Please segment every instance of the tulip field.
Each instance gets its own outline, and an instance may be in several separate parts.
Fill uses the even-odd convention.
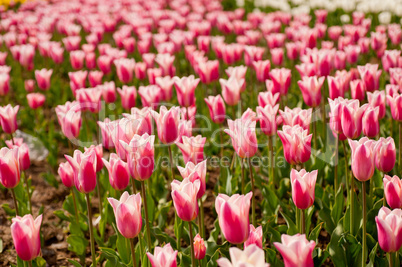
[[[398,0],[343,1],[233,0],[34,0],[30,1],[0,1],[0,266],[76,266],[213,267],[402,266],[402,3]]]

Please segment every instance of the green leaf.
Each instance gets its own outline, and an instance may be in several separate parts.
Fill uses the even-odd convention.
[[[8,216],[13,217],[17,216],[16,215],[15,209],[10,208],[8,203],[4,203],[6,204],[2,204],[2,207]]]
[[[286,222],[288,227],[287,234],[290,235],[294,235],[298,233],[298,231],[295,224],[290,217],[283,212],[282,211],[280,212],[281,214],[284,218]]]
[[[71,235],[67,237],[68,249],[69,250],[76,253],[78,255],[85,255],[86,251],[86,247],[88,246],[88,242],[87,239],[82,237],[83,236],[75,235]]]
[[[276,251],[272,249],[268,248],[264,249],[264,250],[266,254],[266,258],[268,263],[270,263],[271,266],[284,266],[284,265],[278,258],[276,254]]]
[[[318,242],[318,237],[320,233],[323,223],[324,222],[322,222],[318,224],[311,232],[308,239],[310,240],[314,240],[317,244]]]
[[[50,172],[46,172],[48,173],[44,173],[42,179],[43,177],[45,181],[50,185],[56,188],[57,189],[59,185],[59,183],[55,176]]]
[[[125,267],[126,265],[121,262],[119,257],[117,253],[112,249],[104,247],[100,247],[99,250],[100,248],[101,253],[106,259],[110,261],[111,266],[121,267]]]
[[[121,259],[125,264],[127,264],[129,263],[131,259],[130,254],[130,244],[129,240],[128,240],[119,233],[118,234],[117,241],[116,246],[117,244],[117,249]]]
[[[335,224],[337,224],[341,217],[344,207],[344,203],[345,199],[343,193],[343,189],[341,186],[338,190],[337,194],[336,192],[335,202],[331,212],[332,219]]]
[[[341,219],[338,224],[337,226],[332,233],[330,242],[327,247],[328,252],[331,256],[332,261],[336,267],[341,266],[339,267],[348,266],[347,264],[346,255],[344,249],[340,246],[339,241],[340,240],[343,233],[342,220],[344,219]]]
[[[71,221],[71,218],[70,217],[66,215],[64,210],[57,210],[53,212],[55,215],[63,221]]]
[[[318,216],[320,220],[324,221],[326,225],[325,226],[325,227],[329,233],[333,232],[335,228],[335,224],[330,214],[331,214],[331,212],[328,207],[323,207],[319,212]]]
[[[82,265],[78,262],[74,260],[69,259],[68,262],[69,260],[69,264],[70,263],[76,267],[82,267]]]
[[[175,235],[177,238],[178,242],[177,247],[177,249],[180,253],[180,242],[183,231],[183,222],[176,214],[175,216],[174,231]]]
[[[368,267],[374,267],[375,265],[374,266],[375,261],[375,257],[378,249],[378,243],[377,243],[372,250],[369,255],[370,262],[369,263],[367,266]]]

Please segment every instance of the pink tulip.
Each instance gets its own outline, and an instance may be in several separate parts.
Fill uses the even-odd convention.
[[[300,45],[299,43],[293,42],[288,42],[285,44],[286,48],[287,58],[289,58],[291,60],[295,60],[299,57]]]
[[[279,93],[275,93],[275,94],[270,91],[266,92],[260,92],[258,96],[258,102],[259,106],[263,108],[268,105],[273,106],[275,106],[279,101],[280,95]]]
[[[377,169],[384,173],[390,172],[394,167],[396,160],[396,150],[394,141],[392,137],[385,138],[381,137],[376,143],[374,148],[375,156],[375,161]]]
[[[219,124],[223,123],[225,121],[226,117],[226,109],[225,104],[220,94],[216,96],[208,96],[210,97],[204,99],[209,109],[210,116],[213,122]]]
[[[402,181],[398,176],[394,175],[393,177],[386,175],[385,175],[383,179],[384,187],[384,195],[387,201],[387,202],[391,209],[400,209],[402,206]]]
[[[301,126],[297,125],[292,126],[284,125],[282,131],[278,131],[278,134],[283,144],[284,155],[287,162],[293,165],[300,164],[308,161],[311,155],[311,142],[312,134],[308,135],[308,131],[303,129]]]
[[[329,98],[331,99],[335,99],[339,97],[344,97],[345,93],[345,83],[348,81],[344,78],[346,77],[337,77],[327,76],[327,80],[329,89]]]
[[[90,111],[92,113],[98,113],[101,107],[100,99],[102,94],[102,91],[98,88],[89,88],[87,89],[78,89],[76,92],[76,98],[79,103],[80,103],[81,107],[82,110],[86,111]]]
[[[73,139],[78,137],[82,123],[81,113],[80,108],[81,110],[80,104],[75,101],[73,102],[66,102],[65,105],[60,105],[55,108],[56,114],[63,133],[68,139]]]
[[[169,242],[163,248],[159,247],[155,247],[153,256],[151,253],[147,252],[147,256],[149,260],[151,263],[152,267],[177,267],[177,257],[178,251],[174,251],[171,246]]]
[[[17,121],[17,115],[19,108],[19,106],[12,107],[9,103],[7,106],[3,107],[0,106],[0,120],[1,126],[4,132],[9,134],[13,134],[17,129],[18,128]]]
[[[98,85],[102,84],[103,72],[99,71],[90,71],[88,75],[88,79],[91,87],[96,87]]]
[[[110,81],[112,82],[106,82],[103,84],[97,86],[97,87],[99,91],[100,89],[103,100],[107,103],[114,103],[116,100],[116,89],[114,81]]]
[[[342,108],[346,101],[347,104],[347,100],[345,100],[341,97],[340,97],[333,100],[329,98],[328,97],[328,101],[330,106],[329,119],[330,117],[329,125],[334,135],[338,135],[338,137],[341,141],[346,140],[346,136],[343,133],[341,122],[342,116]]]
[[[232,67],[228,67],[225,71],[229,78],[233,76],[239,80],[245,79],[246,74],[247,70],[247,66],[241,65],[240,66]]]
[[[58,173],[62,182],[66,187],[71,188],[74,184],[74,172],[69,162],[59,163]]]
[[[113,140],[111,136],[115,127],[116,121],[110,121],[110,119],[109,118],[105,118],[103,122],[99,121],[97,123],[99,126],[101,130],[102,140],[102,144],[105,149],[109,149],[114,148],[114,145]]]
[[[194,237],[194,255],[197,260],[201,260],[205,257],[206,253],[206,246],[205,246],[203,238],[198,234]]]
[[[0,65],[4,65],[6,64],[6,60],[8,53],[6,52],[0,52]]]
[[[325,23],[328,13],[328,11],[324,9],[317,9],[319,10],[315,10],[314,13],[316,17],[316,21],[320,23]]]
[[[241,249],[234,247],[229,248],[230,257],[232,262],[231,262],[226,258],[221,258],[216,261],[219,267],[241,267],[245,266],[250,267],[269,267],[270,265],[266,263],[265,264],[264,250],[253,244],[245,248],[243,252]]]
[[[271,59],[273,64],[277,66],[278,66],[282,65],[283,61],[283,57],[284,53],[283,48],[274,48],[272,49],[271,50]],[[271,78],[272,80],[272,77]]]
[[[316,170],[307,173],[305,169],[298,171],[292,168],[290,176],[292,188],[292,197],[293,201],[297,208],[302,209],[307,209],[314,204],[315,194],[315,187],[318,171]]]
[[[150,85],[146,86],[140,86],[138,92],[141,98],[142,105],[145,107],[150,107],[154,109],[157,107],[162,98],[162,90],[156,85]]]
[[[389,95],[387,95],[387,100],[389,105],[391,109],[391,114],[394,120],[401,121],[402,121],[402,94],[394,94],[393,96]]]
[[[95,69],[96,67],[96,54],[94,52],[90,52],[85,54],[85,60],[87,69]]]
[[[119,79],[122,83],[128,83],[132,81],[134,73],[135,62],[134,59],[121,58],[113,61],[113,62],[116,67],[117,74]]]
[[[147,73],[148,79],[150,84],[155,84],[156,78],[158,77],[162,77],[162,70],[158,68],[149,68],[148,70],[147,68]]]
[[[200,186],[200,181],[196,180],[193,182],[190,181],[189,178],[185,178],[182,182],[175,180],[171,183],[172,191],[171,195],[172,195],[173,202],[178,216],[184,221],[190,222],[195,219],[198,215],[199,209],[198,207],[197,196]]]
[[[372,92],[367,92],[367,96],[370,106],[379,108],[379,119],[380,119],[384,118],[385,114],[385,109],[386,111],[385,104],[385,92],[383,91],[376,91]]]
[[[250,202],[253,193],[249,192],[247,195],[243,195],[235,194],[230,197],[224,194],[218,194],[215,201],[215,208],[218,215],[218,218],[221,231],[225,238],[229,243],[236,244],[240,244],[244,242],[248,239],[250,230],[249,215],[250,206]]]
[[[280,110],[279,111],[281,117],[283,121],[283,124],[286,125],[292,126],[299,125],[305,130],[309,131],[312,114],[312,109],[303,110],[303,109],[297,107],[293,109],[291,109],[286,106],[284,111]]]
[[[254,61],[252,62],[256,75],[258,81],[263,82],[268,79],[269,79],[269,74],[271,66],[271,64],[269,60],[262,60],[258,61]]]
[[[263,133],[268,136],[272,136],[276,134],[277,128],[276,119],[279,107],[279,104],[272,106],[268,104],[264,108],[260,106],[257,107],[257,110],[258,118],[260,122],[260,126]]]
[[[147,66],[145,62],[137,62],[134,67],[134,73],[136,78],[140,80],[142,80],[146,79],[146,74]]]
[[[157,125],[158,136],[161,142],[165,144],[170,144],[176,141],[179,133],[178,128],[180,120],[180,107],[173,107],[168,111],[165,106],[160,106],[160,112],[158,113],[152,110],[151,113]]]
[[[374,108],[370,106],[368,106],[364,113],[363,117],[362,118],[362,130],[364,135],[368,137],[372,138],[376,137],[379,133],[380,132],[379,117],[379,109],[378,107]]]
[[[31,164],[29,152],[29,148],[22,138],[13,138],[13,140],[6,140],[5,142],[8,148],[12,149],[13,148],[18,148],[18,152],[19,164],[20,169],[24,171],[28,169],[29,168]]]
[[[199,190],[197,194],[197,199],[199,199],[205,194],[206,188],[206,178],[207,164],[206,166],[207,161],[205,160],[197,164],[195,164],[191,161],[187,162],[185,168],[179,166],[177,167],[183,179],[187,178],[191,181],[189,182],[194,182],[195,180],[199,180],[200,182],[200,186]]]
[[[222,88],[222,94],[223,98],[228,105],[233,106],[237,104],[240,100],[240,95],[243,85],[246,81],[244,79],[238,80],[235,76],[231,76],[228,80],[220,79],[219,80],[220,83]]]
[[[356,45],[348,45],[343,48],[346,56],[346,61],[351,64],[355,64],[357,62],[358,58],[359,55],[361,51],[360,46]]]
[[[18,61],[19,59],[20,64],[28,70],[32,70],[34,67],[34,63],[33,61],[35,53],[35,49],[32,45],[28,44],[26,45],[21,45],[19,49],[19,56]]]
[[[129,86],[123,85],[122,89],[118,88],[117,89],[118,92],[121,98],[122,107],[126,110],[130,110],[131,108],[135,107],[136,103],[136,99],[137,95],[136,88],[133,86]]]
[[[24,85],[26,92],[31,93],[29,92],[34,92],[35,88],[35,80],[31,79],[26,80],[24,81]]]
[[[142,224],[141,209],[141,198],[140,193],[131,195],[126,191],[121,195],[120,200],[112,198],[108,198],[108,200],[113,209],[115,215],[117,228],[121,234],[126,238],[135,238],[141,231]]]
[[[263,234],[262,227],[263,226],[260,226],[256,228],[251,224],[250,225],[250,231],[248,239],[244,242],[244,248],[249,247],[247,246],[255,245],[262,249]]]
[[[262,55],[264,54],[265,50],[263,47],[251,46],[245,46],[244,51],[244,60],[246,65],[248,66],[252,66],[254,62],[262,60]]]
[[[175,78],[174,84],[176,89],[178,101],[181,107],[188,107],[194,105],[195,103],[195,90],[200,80],[199,78],[195,79],[193,75],[188,76],[190,77],[184,77],[180,78],[176,77]]]
[[[398,62],[400,57],[401,51],[397,50],[386,50],[384,53],[384,54],[381,59],[384,71],[389,72],[389,69],[398,67]]]
[[[367,92],[372,92],[379,89],[379,79],[381,75],[382,71],[383,70],[377,70],[378,68],[378,64],[369,64],[369,63],[364,66],[358,66],[358,70],[360,74],[361,78],[364,82],[366,87]]]
[[[86,71],[79,71],[75,72],[70,72],[68,73],[70,80],[70,87],[74,95],[75,95],[77,90],[86,87],[86,80],[88,72]]]
[[[0,96],[4,96],[7,95],[10,89],[10,75],[7,73],[0,73]]]
[[[41,90],[46,90],[50,89],[50,79],[53,72],[53,70],[52,69],[48,70],[46,69],[42,69],[40,70],[35,70],[35,76],[38,86]]]
[[[363,137],[358,141],[354,141],[350,139],[348,140],[352,151],[352,157],[351,155],[352,163],[352,169],[354,177],[360,181],[364,182],[368,180],[372,177],[374,173],[375,163],[375,155],[374,146],[375,144],[373,140],[369,140],[367,137]]]
[[[295,66],[295,67],[299,73],[300,73],[301,77],[308,76],[308,77],[316,75],[315,65],[312,63],[303,63],[301,64]],[[278,89],[279,91],[279,88]]]
[[[396,209],[392,211],[386,207],[382,207],[379,211],[378,216],[375,218],[377,226],[378,237],[378,241],[382,250],[386,252],[397,252],[401,248],[402,244],[402,209]]]
[[[97,180],[96,177],[96,165],[97,161],[96,152],[92,149],[83,153],[79,150],[75,150],[73,157],[66,155],[64,156],[70,164],[73,169],[74,173],[74,182],[76,187],[79,192],[86,194],[92,192],[95,188]]]
[[[64,45],[67,51],[71,51],[79,49],[80,44],[81,40],[81,37],[79,36],[69,36],[67,37],[62,39]]]
[[[31,109],[36,109],[42,107],[46,99],[45,95],[38,93],[30,93],[26,95],[28,103],[28,104]]]
[[[342,130],[346,137],[350,139],[354,139],[360,136],[362,129],[362,118],[367,107],[367,104],[363,105],[364,106],[359,107],[359,101],[357,100],[353,100],[355,101],[350,101],[346,103],[342,107],[342,116],[341,120],[342,126]]]
[[[281,239],[282,243],[274,242],[274,245],[281,254],[284,260],[285,267],[300,266],[314,266],[313,259],[313,252],[316,244],[315,241],[308,241],[305,235],[297,234],[293,236],[282,234]]]
[[[100,143],[99,145],[91,145],[89,148],[85,147],[84,148],[85,153],[87,151],[94,150],[96,155],[96,172],[98,172],[102,170],[103,166],[103,160],[102,162],[103,154],[103,147]]]
[[[130,38],[126,38],[122,40],[122,43],[124,48],[127,52],[128,53],[133,53],[135,50],[135,46],[136,40],[132,37],[128,37]]]
[[[10,189],[15,188],[18,184],[20,180],[20,173],[19,152],[19,148],[14,148],[10,149],[6,147],[0,148],[0,181],[3,186]]]
[[[175,74],[176,69],[175,68],[173,65],[175,58],[176,57],[169,54],[165,53],[167,54],[157,54],[155,60],[155,62],[157,62],[162,73],[160,74],[163,76],[169,76],[173,77]]]
[[[290,69],[282,68],[280,69],[275,69],[271,70],[270,75],[272,82],[273,80],[274,86],[274,92],[280,92],[281,95],[286,95],[290,86],[291,82],[291,73]]]
[[[206,138],[201,136],[202,135],[197,135],[199,136],[193,137],[182,136],[182,142],[177,142],[176,144],[179,148],[181,151],[183,155],[183,159],[185,163],[192,162],[196,164],[199,163],[204,160],[204,147],[206,140]]]
[[[103,73],[104,74],[109,74],[111,71],[111,65],[113,58],[109,56],[105,55],[100,55],[97,60],[97,64],[99,68]]]
[[[219,61],[217,60],[209,60],[204,62],[200,62],[198,65],[198,73],[200,77],[201,82],[205,84],[210,84],[210,83],[219,79]]]
[[[258,143],[255,130],[256,125],[256,121],[250,118],[242,118],[234,120],[228,120],[229,129],[224,130],[231,138],[233,147],[239,157],[244,158],[250,158],[254,156],[257,151],[258,147]]]
[[[343,51],[336,51],[335,54],[334,61],[334,65],[335,69],[341,70],[346,68],[346,62],[347,54]]]
[[[22,260],[26,261],[30,261],[34,259],[39,256],[41,249],[40,231],[42,220],[42,215],[40,215],[34,220],[31,214],[28,214],[23,217],[17,216],[12,219],[11,232],[12,237],[15,248],[17,254]]]
[[[321,101],[321,88],[324,82],[325,78],[326,77],[321,77],[314,76],[310,77],[303,77],[301,81],[298,81],[298,84],[302,92],[303,97],[304,101],[308,106],[312,107],[316,107],[320,105]]]
[[[84,65],[85,53],[84,51],[80,50],[70,51],[70,62],[73,69],[76,70],[82,69]]]

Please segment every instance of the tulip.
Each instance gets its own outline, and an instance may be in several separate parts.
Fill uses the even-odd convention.
[[[164,54],[157,54],[155,60],[155,62],[157,62],[162,73],[160,74],[163,76],[174,76],[176,70],[174,66],[173,65],[175,58],[176,57],[166,53]]]
[[[233,106],[237,104],[240,100],[240,94],[242,90],[243,84],[245,84],[245,80],[244,79],[238,80],[235,76],[231,76],[228,80],[220,79],[219,80],[220,83],[222,88],[222,94],[223,98],[228,105]]]
[[[344,78],[346,77],[337,77],[327,76],[327,79],[329,91],[329,98],[331,99],[335,99],[339,97],[344,97],[346,89],[345,84],[348,81]]]
[[[69,162],[59,163],[58,173],[62,182],[66,187],[71,188],[74,184],[74,172]]]
[[[111,122],[109,118],[105,118],[103,122],[99,121],[97,123],[101,130],[102,140],[102,144],[105,149],[110,149],[114,147],[113,138],[112,140],[111,134],[112,134],[115,127],[114,126],[116,123],[116,121]]]
[[[117,88],[117,90],[121,98],[122,107],[127,110],[129,110],[134,107],[135,107],[136,103],[137,92],[135,87],[133,86],[129,86],[123,85],[122,88],[123,89]]]
[[[198,73],[200,77],[202,83],[206,84],[210,84],[210,83],[219,79],[219,61],[217,60],[209,60],[205,62],[199,62],[198,67]]]
[[[43,69],[39,70],[35,70],[35,76],[38,86],[41,90],[49,90],[51,84],[50,83],[50,79],[53,72],[53,70],[52,69],[48,70],[46,69]]]
[[[270,61],[268,60],[259,60],[261,61],[256,61],[252,62],[254,68],[256,73],[257,80],[261,82],[263,82],[268,79],[269,79],[269,74],[271,66]]]
[[[283,64],[283,55],[284,53],[283,48],[274,48],[272,49],[271,50],[271,59],[273,64],[278,66]]]
[[[268,105],[272,106],[272,107],[276,105],[278,103],[280,96],[280,94],[278,93],[273,93],[270,91],[266,92],[260,92],[258,96],[258,102],[259,106],[263,108]]]
[[[70,164],[73,169],[74,173],[74,182],[77,189],[79,192],[87,194],[94,190],[96,185],[96,167],[97,159],[95,150],[91,149],[92,150],[88,150],[84,153],[75,149],[73,157],[66,155],[65,156],[67,160]]]
[[[276,116],[279,108],[279,104],[272,106],[269,104],[264,107],[258,106],[257,109],[258,118],[260,122],[261,129],[265,135],[270,136],[272,136],[276,134],[277,125],[276,124]]]
[[[245,78],[247,70],[247,66],[239,65],[241,66],[232,67],[228,67],[225,71],[229,78],[234,76],[237,80],[241,80],[244,79],[245,81]]]
[[[0,96],[4,96],[7,95],[10,89],[10,75],[7,73],[0,73]]]
[[[223,123],[225,121],[226,117],[226,110],[224,102],[220,94],[216,96],[210,96],[207,98],[203,98],[206,103],[209,109],[210,116],[213,122],[219,124]]]
[[[87,89],[78,89],[76,92],[76,98],[79,103],[80,103],[81,109],[81,110],[88,111],[92,113],[98,113],[101,107],[100,99],[102,95],[102,91],[98,88],[89,88]]]
[[[394,167],[396,160],[396,150],[394,141],[392,137],[385,138],[381,137],[376,143],[374,148],[375,154],[375,161],[377,169],[384,173],[390,172]]]
[[[22,138],[14,138],[11,140],[6,140],[5,142],[8,148],[10,149],[14,148],[18,148],[18,152],[19,164],[21,170],[24,171],[28,169],[30,167],[31,163],[30,158],[28,145],[24,142]]]
[[[146,79],[146,74],[147,66],[145,62],[137,62],[134,67],[134,73],[136,78],[140,80],[142,80]]]
[[[156,108],[161,100],[162,98],[162,90],[158,87],[160,86],[153,85],[150,85],[146,86],[140,86],[138,92],[141,98],[142,105],[145,107],[149,107]]]
[[[297,234],[293,236],[282,234],[281,239],[282,243],[274,242],[274,245],[281,254],[284,260],[285,267],[302,266],[314,266],[312,255],[316,244],[315,241],[308,241],[305,234]]]
[[[396,252],[401,248],[402,244],[402,209],[396,209],[392,211],[386,207],[382,207],[379,211],[378,216],[375,217],[376,223],[377,225],[378,239],[381,249],[388,253]],[[392,259],[394,255],[390,254],[390,258]],[[392,263],[391,261],[390,265],[391,267]]]
[[[301,77],[308,76],[308,77],[316,75],[316,66],[312,63],[304,63],[300,64],[295,66],[295,67],[300,74]]]
[[[303,129],[301,126],[297,125],[292,126],[284,125],[282,131],[278,131],[278,134],[283,144],[284,151],[284,155],[286,160],[289,164],[294,165],[301,164],[308,161],[311,155],[311,142],[312,134],[308,135],[308,131]]]
[[[19,106],[12,107],[9,103],[8,105],[4,107],[0,107],[0,121],[3,131],[8,134],[12,134],[16,131],[18,127],[16,118],[19,108]]]
[[[384,196],[387,202],[391,209],[401,209],[402,207],[402,181],[398,176],[394,175],[393,177],[386,175],[385,175],[383,179],[384,187]]]
[[[179,171],[183,179],[188,178],[192,183],[196,180],[200,180],[200,187],[197,196],[198,200],[199,199],[205,194],[206,188],[206,160],[205,160],[197,164],[192,163],[194,162],[187,162],[185,168],[178,166]]]
[[[178,251],[174,251],[171,246],[169,242],[163,248],[159,247],[155,247],[154,255],[150,254],[152,253],[147,252],[147,256],[149,260],[151,263],[152,267],[177,267],[177,257]]]
[[[305,130],[309,131],[310,124],[312,115],[312,109],[302,110],[301,108],[297,108],[291,109],[286,106],[284,111],[280,110],[279,111],[280,115],[283,120],[283,124],[286,125],[292,126],[299,125]]]
[[[155,84],[157,76],[158,77],[162,77],[162,70],[158,68],[149,68],[148,70],[147,68],[147,73],[148,79],[150,84]]]
[[[389,105],[391,109],[391,114],[394,120],[396,120],[401,123],[402,119],[402,93],[401,95],[397,93],[392,95],[387,94],[387,100]]]
[[[367,137],[363,137],[358,141],[354,141],[349,139],[349,144],[352,150],[352,170],[354,175],[358,180],[363,182],[368,180],[374,175],[375,160],[374,145],[373,141],[368,139]]]
[[[7,188],[11,189],[15,188],[18,184],[20,180],[20,172],[19,153],[19,149],[15,147],[11,149],[4,147],[0,149],[0,180],[2,185]]]
[[[215,208],[218,215],[218,218],[221,231],[227,241],[233,244],[240,244],[244,242],[248,239],[250,230],[249,215],[250,204],[250,200],[252,197],[252,192],[250,192],[246,195],[242,195],[236,194],[230,197],[226,195],[219,193],[215,201]]]
[[[290,70],[285,68],[280,68],[282,69],[275,69],[271,70],[270,75],[272,82],[273,80],[274,86],[274,92],[278,92],[282,95],[286,95],[290,86],[291,80],[291,72]]]
[[[36,109],[42,107],[44,103],[46,98],[43,94],[37,93],[30,93],[26,95],[28,103],[28,104],[31,109]]]
[[[371,106],[375,108],[376,107],[380,108],[379,109],[379,119],[380,119],[384,118],[385,114],[385,92],[383,91],[376,91],[372,92],[367,92],[368,101]]]
[[[329,119],[330,118],[329,124],[330,128],[334,134],[338,137],[338,139],[342,141],[346,140],[346,136],[343,134],[341,122],[342,116],[342,108],[344,104],[348,102],[348,101],[343,99],[342,97],[339,97],[334,100],[328,98],[328,100],[330,107]]]
[[[350,101],[344,105],[342,107],[342,119],[341,117],[342,130],[346,137],[350,139],[354,139],[360,136],[362,129],[362,118],[367,107],[367,104],[363,105],[364,106],[359,107],[359,101],[357,100],[353,100],[355,101]]]
[[[206,142],[206,138],[201,136],[202,135],[199,135],[195,137],[191,137],[183,136],[181,142],[182,143],[178,142],[176,144],[179,148],[181,151],[183,155],[183,159],[185,163],[190,162],[190,161],[196,164],[204,160],[204,151],[203,153],[205,142]]]
[[[111,67],[112,57],[105,55],[100,55],[97,60],[97,64],[99,68],[103,73],[105,76],[105,74],[109,74],[111,71]]]
[[[40,231],[42,220],[42,215],[40,215],[34,220],[31,214],[28,214],[23,217],[17,216],[12,219],[11,232],[12,237],[13,241],[17,254],[22,260],[31,262],[34,259],[39,256],[41,249]]]
[[[144,133],[142,136],[135,134],[128,145],[127,151],[129,152],[128,157],[128,166],[131,176],[135,179],[139,181],[144,181],[150,178],[154,170],[154,143],[155,135],[148,135],[148,133]]]
[[[70,87],[74,95],[76,94],[76,90],[87,87],[85,86],[86,82],[85,82],[87,77],[88,71],[79,71],[75,72],[70,72],[68,73],[70,80]]]
[[[70,51],[70,62],[73,69],[76,70],[82,69],[84,65],[85,53],[84,51],[80,50]]]
[[[292,198],[294,203],[298,208],[303,210],[307,209],[313,205],[315,196],[315,185],[318,171],[316,170],[312,172],[308,172],[304,169],[297,171],[293,168],[290,175],[292,187]]]
[[[357,79],[350,82],[351,95],[353,99],[358,99],[356,100],[363,101],[365,98],[365,91],[366,93],[365,83],[361,80]]]
[[[171,76],[167,76],[163,77],[157,77],[155,80],[155,84],[159,86],[161,90],[163,95],[162,100],[166,101],[170,101],[172,97],[172,87],[175,81],[175,79],[170,77]]]
[[[324,82],[325,78],[326,77],[321,77],[313,76],[311,77],[305,77],[300,81],[298,81],[298,84],[302,92],[303,97],[304,101],[308,106],[313,107],[318,107],[321,102],[321,88]]]
[[[119,80],[123,83],[128,83],[132,81],[134,72],[135,63],[134,59],[121,58],[113,61],[114,65],[115,63],[117,73]]]
[[[198,215],[199,208],[197,202],[197,194],[201,185],[200,181],[196,180],[193,182],[190,181],[189,178],[185,178],[182,182],[177,181],[179,180],[174,180],[171,185],[172,187],[172,197],[175,208],[178,216],[184,221],[190,222],[195,219]]]
[[[378,90],[379,84],[379,79],[381,75],[382,71],[381,69],[377,71],[378,67],[378,64],[369,64],[369,63],[364,66],[358,66],[358,70],[360,74],[361,78],[364,82],[366,87],[366,90],[370,92],[377,90]]]
[[[225,258],[221,258],[216,261],[220,267],[241,267],[245,266],[250,267],[266,267],[271,266],[265,262],[264,255],[264,251],[254,244],[249,246],[242,251],[241,249],[234,247],[230,247],[229,251],[232,262]]]
[[[95,69],[96,67],[96,54],[93,52],[89,52],[85,54],[85,60],[87,69]]]
[[[194,250],[195,258],[199,260],[201,260],[205,257],[206,253],[206,249],[203,238],[198,234],[197,234],[194,239]]]
[[[231,138],[233,147],[239,157],[244,158],[248,158],[252,157],[256,153],[258,145],[255,130],[256,122],[250,119],[238,119],[236,120],[228,120],[228,126],[230,127],[223,132],[227,133]]]
[[[73,139],[78,137],[82,123],[80,105],[78,102],[74,101],[75,102],[66,102],[65,105],[61,105],[57,106],[55,110],[57,115],[59,124],[64,135],[69,139]]]
[[[169,110],[164,106],[160,106],[160,112],[158,113],[152,110],[151,113],[157,125],[158,136],[162,143],[166,144],[170,144],[176,141],[178,137],[178,129],[180,118],[180,107],[173,107]]]
[[[194,105],[195,103],[195,97],[194,93],[200,79],[199,78],[195,79],[193,75],[188,76],[190,77],[184,77],[180,78],[176,77],[175,78],[174,84],[176,89],[178,101],[181,107],[188,107]]]
[[[31,93],[29,92],[34,92],[35,88],[35,80],[31,79],[27,79],[29,80],[25,80],[24,83],[24,87],[26,91],[26,92]]]
[[[374,108],[370,106],[368,106],[364,113],[362,120],[362,130],[364,135],[368,137],[372,138],[376,137],[379,133],[380,132],[379,117],[379,109],[378,107]]]
[[[263,234],[262,230],[262,226],[260,226],[256,228],[251,224],[250,225],[250,231],[248,239],[244,242],[244,248],[246,248],[252,245],[255,245],[262,249]]]

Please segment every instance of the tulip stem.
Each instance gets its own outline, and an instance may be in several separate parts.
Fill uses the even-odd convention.
[[[76,199],[73,187],[72,188],[71,186],[70,191],[72,195],[74,208],[75,216],[77,224],[79,224],[79,219],[78,214],[79,216],[77,206]]]
[[[28,206],[30,213],[31,215],[32,213],[32,205],[30,191],[29,181],[28,177],[27,177],[25,172],[23,172],[24,176],[24,177],[26,188],[28,199]]]
[[[402,166],[401,165],[402,145],[402,121],[400,122],[399,123],[399,144],[398,165],[400,171]]]
[[[188,222],[189,226],[189,231],[190,243],[191,253],[192,263],[192,267],[195,267],[195,261],[194,248],[193,233],[192,226],[192,222],[190,221]]]
[[[268,139],[268,144],[270,155],[270,168],[271,184],[275,184],[276,183],[274,173],[274,157],[273,140],[274,136],[269,136]]]
[[[221,158],[223,157],[224,153],[224,147],[223,142],[224,144],[223,139],[223,131],[220,131],[220,139],[221,145],[220,152]]]
[[[93,231],[92,214],[92,210],[90,201],[90,197],[89,193],[86,194],[86,198],[88,213],[88,221],[89,225],[90,241],[91,251],[92,261],[92,265],[93,267],[96,266],[96,257],[95,250],[94,235]]]
[[[130,238],[130,245],[132,257],[133,265],[133,267],[137,267],[136,259],[135,254],[134,238]]]
[[[205,235],[204,230],[204,210],[202,198],[200,198],[199,201],[200,206],[199,223],[199,232],[202,238],[204,238]]]
[[[351,192],[349,193],[350,211],[350,232],[353,236],[354,214],[354,177],[351,177],[350,184],[350,191],[349,190],[349,183],[348,179],[349,175],[348,176],[349,171],[348,162],[349,164],[346,146],[346,141],[343,141],[342,144],[343,144],[345,163],[345,179],[347,188],[347,192]]]
[[[301,233],[300,224],[300,209],[296,207],[296,227],[299,233]]]
[[[306,222],[305,215],[305,209],[302,209],[301,212],[301,234],[305,234],[306,233],[306,229],[305,220]]]
[[[32,267],[32,260],[28,261],[27,262],[29,267]]]
[[[103,208],[102,205],[102,199],[100,191],[100,185],[99,178],[97,184],[96,182],[96,187],[98,199],[99,205],[99,214],[101,218],[102,215]]]
[[[338,134],[336,134],[335,147],[335,152],[334,169],[334,181],[335,193],[339,192],[338,191],[339,186],[338,177],[338,160],[339,142],[339,138]]]
[[[131,182],[132,186],[133,194],[136,194],[137,192],[135,184],[135,181],[132,177]]]
[[[241,193],[244,194],[245,192],[244,193],[245,189],[245,179],[244,168],[245,162],[244,164],[244,159],[241,159],[241,171],[242,175],[241,180]]]
[[[366,224],[367,213],[366,206],[366,183],[364,180],[362,183],[362,190],[363,208],[363,231],[362,238],[363,236],[362,247],[363,251],[362,252],[362,267],[365,267],[366,265]]]
[[[316,113],[316,109],[314,106],[313,110],[312,114],[313,114],[312,118],[313,122],[313,133],[314,141],[314,145],[313,147],[316,152],[317,149],[317,134],[316,127],[317,129],[316,124],[316,117],[317,117],[315,113]]]
[[[252,194],[252,223],[255,227],[256,226],[255,211],[256,206],[255,203],[255,193],[254,182],[253,171],[250,157],[248,157],[248,161],[249,167],[250,175]]]
[[[18,202],[16,197],[14,188],[11,189],[11,190],[14,203],[16,214],[16,216],[19,216],[18,206]]]
[[[174,173],[173,162],[173,158],[172,153],[171,146],[168,146],[169,157],[170,159],[171,175],[171,181],[170,181],[171,183],[174,179]],[[168,186],[169,188],[170,184],[170,182]]]
[[[14,134],[10,133],[10,136],[13,147],[15,145],[13,137],[13,135]]]
[[[394,253],[393,252],[389,252],[389,267],[393,267],[393,265]]]
[[[145,221],[147,233],[148,249],[148,251],[151,252],[152,248],[151,236],[150,232],[149,219],[148,213],[146,196],[145,183],[146,182],[142,181],[141,182],[142,197],[144,204]]]

